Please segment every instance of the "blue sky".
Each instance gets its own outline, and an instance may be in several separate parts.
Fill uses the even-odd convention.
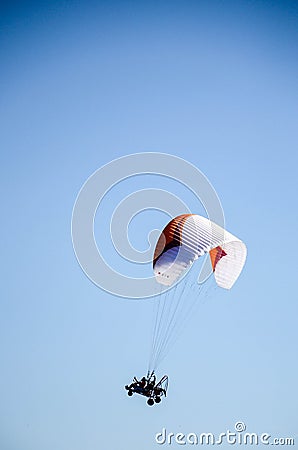
[[[0,443],[5,450],[157,449],[153,436],[164,427],[173,432],[223,432],[242,419],[250,432],[267,432],[274,437],[297,437],[297,316],[295,232],[297,228],[297,3],[284,1],[79,2],[14,2],[2,6],[0,23],[1,141],[2,230],[0,342],[1,362]],[[119,299],[96,288],[81,271],[73,251],[70,232],[71,211],[81,185],[98,168],[119,156],[146,151],[171,153],[193,163],[208,177],[221,199],[228,229],[248,244],[247,266],[231,292],[218,291],[192,315],[182,336],[164,361],[159,374],[168,373],[170,380],[169,396],[160,406],[149,409],[142,398],[128,398],[122,386],[146,369],[153,302]],[[201,207],[185,188],[157,177],[138,178],[118,186],[102,206],[107,218],[111,207],[136,188],[153,187],[171,190],[186,201],[196,213]],[[132,226],[134,244],[142,250],[149,231],[167,220],[163,215],[143,213]],[[98,236],[112,264],[121,269],[125,265],[109,254],[108,233]]]

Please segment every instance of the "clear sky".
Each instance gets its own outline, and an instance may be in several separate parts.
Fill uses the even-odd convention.
[[[298,437],[297,360],[297,266],[295,233],[297,229],[297,78],[298,10],[296,1],[202,1],[98,2],[97,1],[1,2],[0,18],[1,148],[1,219],[0,404],[0,448],[4,450],[131,450],[163,448],[153,438],[164,427],[171,432],[220,433],[233,428],[236,421],[244,421],[249,432],[268,433],[275,437]],[[98,168],[119,156],[145,151],[171,153],[196,165],[210,180],[222,201],[227,229],[247,243],[248,257],[244,271],[231,292],[219,291],[194,312],[178,342],[161,365],[158,375],[169,374],[169,396],[162,404],[149,409],[141,397],[128,398],[123,387],[134,375],[142,376],[147,367],[154,301],[125,300],[105,293],[89,281],[77,263],[72,246],[70,228],[72,209],[81,184]],[[141,177],[118,186],[98,212],[107,218],[112,209],[126,194],[145,187],[168,189],[186,201],[196,213],[201,207],[184,188],[156,177]],[[165,224],[168,218],[148,211],[136,218],[132,240],[141,250],[146,248],[148,232]],[[124,269],[125,264],[109,251],[109,235],[106,229],[96,234],[114,268]]]

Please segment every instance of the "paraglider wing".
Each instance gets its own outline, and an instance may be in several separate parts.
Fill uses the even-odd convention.
[[[185,214],[177,217],[170,221],[163,231],[156,245],[153,262],[153,267],[156,279],[158,283],[170,286],[190,267],[195,260],[206,253],[209,253],[216,283],[221,287],[227,289],[231,288],[239,276],[245,263],[247,251],[244,243],[239,239],[205,217],[193,214]]]

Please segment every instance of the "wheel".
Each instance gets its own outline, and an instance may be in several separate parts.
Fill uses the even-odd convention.
[[[149,406],[153,406],[154,405],[154,401],[153,398],[149,398],[147,402],[147,403]]]
[[[155,401],[156,403],[160,403],[161,401],[161,397],[157,396],[156,395]]]
[[[128,392],[128,396],[132,396],[133,394],[133,393],[130,389]]]

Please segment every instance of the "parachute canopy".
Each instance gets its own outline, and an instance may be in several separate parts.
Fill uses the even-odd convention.
[[[209,252],[212,267],[217,285],[226,289],[230,289],[233,285],[239,276],[245,263],[247,251],[245,245],[242,241],[213,222],[206,218],[195,214],[184,214],[177,217],[170,221],[161,234],[157,243],[154,254],[153,265],[154,272],[157,282],[164,285],[171,286],[192,264],[196,259]]]

